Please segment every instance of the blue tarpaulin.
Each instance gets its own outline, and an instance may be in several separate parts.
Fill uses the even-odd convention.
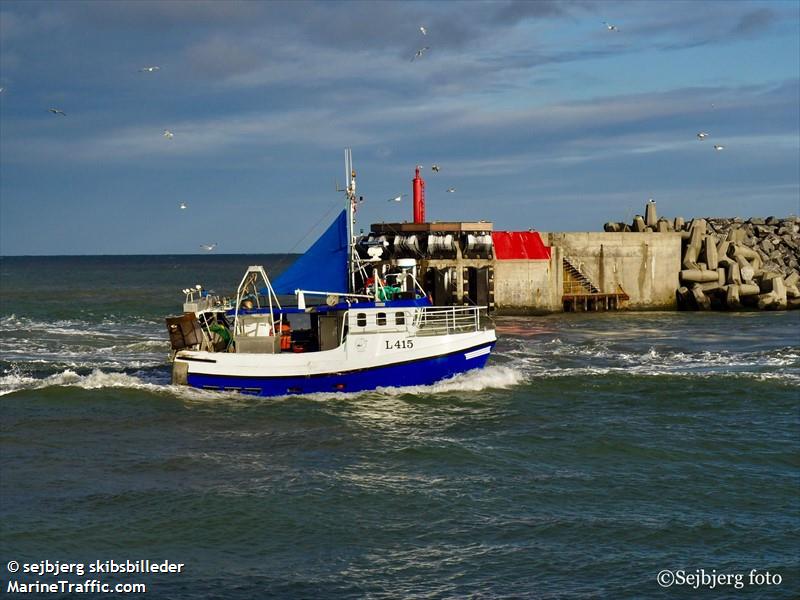
[[[271,283],[276,294],[294,294],[295,289],[302,289],[343,293],[348,293],[348,248],[346,211],[342,211],[337,218],[314,244],[287,269]]]

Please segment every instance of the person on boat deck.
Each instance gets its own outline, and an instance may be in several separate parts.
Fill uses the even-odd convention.
[[[291,327],[287,317],[284,314],[280,329],[281,336],[280,345],[281,351],[287,351],[291,350]]]

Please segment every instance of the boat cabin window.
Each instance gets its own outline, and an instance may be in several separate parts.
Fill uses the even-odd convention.
[[[387,313],[379,312],[376,316],[376,324],[379,326],[385,326],[387,321],[386,314]]]
[[[357,313],[357,326],[360,327],[365,327],[367,323],[366,313]]]
[[[395,315],[395,324],[397,325],[401,325],[405,324],[405,314],[402,312],[396,312]]]

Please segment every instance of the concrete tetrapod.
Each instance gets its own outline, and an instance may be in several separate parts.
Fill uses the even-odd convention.
[[[800,308],[800,217],[794,216],[782,219],[776,217],[743,219],[739,218],[695,218],[687,223],[681,216],[668,221],[665,217],[658,218],[654,202],[648,201],[645,207],[645,216],[637,215],[630,226],[625,223],[607,223],[605,231],[667,232],[671,230],[680,233],[682,249],[679,277],[680,286],[676,291],[676,299],[680,308],[724,308],[757,307],[768,309]]]

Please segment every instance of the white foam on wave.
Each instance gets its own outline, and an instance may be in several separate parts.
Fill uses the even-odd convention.
[[[660,346],[653,346],[636,348],[629,345],[621,345],[608,340],[595,340],[566,343],[558,338],[538,344],[516,339],[506,343],[509,347],[498,355],[512,359],[529,377],[543,378],[593,375],[613,373],[644,376],[674,375],[703,377],[710,376],[729,376],[791,381],[797,381],[800,376],[800,348],[791,346],[763,349],[749,349],[740,351],[729,349],[712,350],[706,349],[687,350]]]
[[[0,396],[19,391],[62,386],[60,387],[73,386],[85,389],[118,388],[144,389],[152,391],[158,391],[163,390],[165,386],[147,382],[126,373],[112,372],[105,372],[99,369],[95,369],[88,374],[82,375],[70,369],[65,370],[43,378],[37,378],[14,368],[0,377]]]
[[[391,387],[380,387],[374,390],[367,390],[359,392],[324,392],[266,397],[252,396],[235,392],[208,391],[180,386],[171,386],[171,392],[179,393],[184,399],[196,402],[208,403],[219,402],[224,403],[248,401],[283,401],[299,397],[315,401],[347,400],[367,394],[393,398],[408,394],[421,395],[449,394],[456,392],[477,392],[492,389],[506,389],[524,383],[526,379],[525,375],[517,369],[504,366],[490,366],[482,369],[470,371],[430,385]]]
[[[0,331],[7,332],[19,331],[30,332],[42,332],[65,336],[84,336],[104,338],[109,337],[116,337],[127,334],[140,335],[145,331],[152,331],[160,322],[138,317],[125,318],[121,317],[110,318],[104,317],[100,323],[93,321],[76,319],[38,320],[23,316],[13,314],[0,317]]]
[[[593,340],[589,342],[566,343],[557,337],[549,341],[534,344],[521,340],[512,340],[510,348],[504,354],[523,357],[555,357],[562,356],[593,359],[604,359],[615,360],[626,363],[639,364],[643,362],[680,363],[702,362],[716,364],[730,364],[732,360],[738,364],[758,364],[772,366],[778,366],[796,363],[800,358],[800,348],[792,347],[773,348],[753,351],[715,350],[674,350],[651,346],[645,350],[630,348],[623,348],[609,340]]]
[[[506,366],[489,366],[482,369],[473,370],[433,384],[424,386],[388,387],[380,387],[377,391],[389,395],[398,395],[412,393],[432,394],[458,392],[475,392],[490,389],[505,389],[525,382],[526,378],[522,371]]]
[[[596,366],[588,365],[567,367],[543,364],[539,361],[522,359],[518,362],[528,381],[535,380],[557,379],[573,377],[593,377],[611,375],[626,377],[682,377],[700,379],[742,379],[762,381],[774,381],[793,384],[800,384],[800,371],[780,370],[772,370],[768,372],[755,370],[747,370],[743,367],[734,368],[729,365],[704,366],[690,365],[662,365],[648,364],[621,366]]]
[[[343,399],[363,394],[377,394],[394,397],[410,394],[419,395],[446,394],[456,392],[477,392],[492,389],[506,389],[526,382],[526,377],[520,370],[505,366],[489,366],[482,369],[477,369],[428,385],[380,387],[374,390],[367,390],[360,392],[323,392],[311,394],[302,394],[302,397],[318,400]]]
[[[795,382],[800,382],[800,374],[788,372],[767,372],[739,371],[716,369],[693,370],[672,368],[638,367],[577,367],[575,368],[560,368],[532,373],[530,377],[543,379],[585,376],[593,376],[614,374],[622,376],[637,377],[661,377],[665,376],[698,378],[702,379],[733,378]]]
[[[116,370],[127,370],[154,367],[165,364],[169,346],[169,341],[151,337],[128,336],[116,336],[112,341],[105,337],[98,339],[87,337],[79,341],[75,337],[67,338],[47,337],[15,339],[7,336],[0,343],[0,359],[13,363],[24,370],[26,365],[36,365],[36,370],[41,372],[41,364],[49,365],[51,371],[70,369],[77,370],[93,369]]]

